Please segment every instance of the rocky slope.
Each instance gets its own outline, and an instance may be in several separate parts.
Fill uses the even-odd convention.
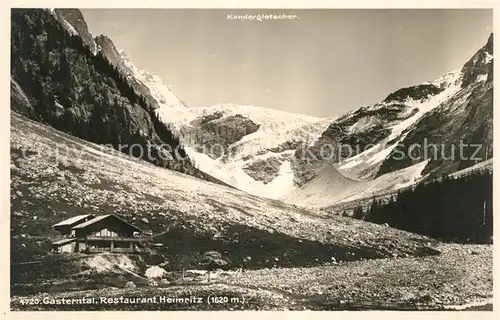
[[[427,114],[410,128],[398,147],[386,158],[379,171],[378,175],[400,169],[424,160],[424,153],[425,149],[416,151],[412,160],[407,157],[401,161],[391,157],[395,152],[408,150],[412,144],[419,144],[423,146],[425,142],[429,145],[439,145],[439,152],[437,157],[432,157],[422,173],[435,175],[440,174],[448,174],[465,168],[492,157],[493,151],[493,35],[490,35],[486,45],[477,52],[461,69],[460,88],[455,94]],[[461,159],[459,146],[462,142],[465,146],[463,150],[464,159]],[[429,148],[429,153],[433,151]]]
[[[144,70],[139,70],[128,57],[124,51],[116,48],[112,40],[108,37],[101,34],[94,39],[95,42],[100,49],[101,54],[106,57],[108,61],[120,71],[126,78],[136,91],[146,98],[149,103],[153,105],[156,110],[162,107],[169,108],[175,108],[184,109],[186,106],[159,77]]]
[[[100,214],[107,212],[117,214],[146,231],[150,230],[155,236],[155,241],[164,244],[164,259],[174,262],[177,256],[195,257],[205,251],[216,250],[228,261],[227,267],[238,267],[242,264],[249,268],[280,266],[314,265],[333,261],[348,261],[361,259],[436,254],[431,248],[434,241],[428,238],[386,227],[342,217],[327,218],[318,212],[306,210],[272,200],[259,198],[235,189],[203,181],[170,170],[166,170],[111,149],[85,141],[30,120],[13,112],[11,119],[11,259],[17,262],[33,260],[46,255],[50,248],[50,241],[60,236],[51,228],[53,224],[82,212]]]
[[[89,32],[87,24],[80,10],[74,9],[50,9],[54,16],[61,24],[71,35],[80,36],[84,44],[89,47],[89,48],[93,54],[97,54],[100,49],[93,39],[91,33]]]

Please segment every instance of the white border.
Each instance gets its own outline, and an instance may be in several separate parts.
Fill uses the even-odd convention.
[[[0,254],[2,258],[0,284],[0,315],[15,319],[26,318],[75,319],[81,319],[89,317],[103,317],[123,320],[136,318],[141,316],[154,317],[159,319],[186,318],[198,319],[202,316],[207,319],[219,319],[226,316],[230,319],[234,317],[252,319],[257,316],[263,320],[273,317],[302,319],[306,317],[351,319],[400,319],[425,317],[431,319],[451,318],[470,319],[493,319],[498,310],[497,300],[495,312],[399,312],[387,311],[351,312],[290,312],[261,312],[257,315],[251,311],[235,312],[197,312],[193,311],[185,312],[10,312],[9,266],[10,260],[10,198],[9,173],[10,161],[9,154],[10,100],[8,92],[1,95],[2,102],[1,130],[0,137],[3,150],[0,152],[2,189],[0,195],[0,223],[2,230],[0,243],[3,245]],[[231,8],[235,9],[252,8],[295,9],[320,8],[354,9],[369,8],[417,8],[421,9],[442,8],[492,8],[494,12],[494,21],[498,21],[499,1],[429,0],[416,0],[412,1],[402,0],[368,0],[364,1],[344,0],[331,1],[323,0],[250,0],[246,1],[236,0],[173,0],[155,1],[151,0],[135,1],[107,1],[91,0],[85,1],[63,0],[39,1],[32,0],[18,1],[10,0],[2,3],[0,35],[4,44],[1,67],[4,75],[0,80],[3,88],[10,90],[10,81],[7,75],[10,71],[10,7],[34,8],[42,7],[77,8]],[[494,161],[494,196],[498,195],[497,165]],[[498,247],[494,246],[494,269],[496,274],[498,270]],[[494,281],[494,296],[498,297],[499,281]],[[494,130],[494,141],[500,141],[500,130]],[[494,128],[498,127],[498,112],[494,112]],[[495,145],[494,158],[500,158],[500,151]],[[500,224],[495,222],[495,237],[499,234]],[[498,66],[494,66],[494,80],[498,79]],[[498,43],[494,41],[494,54],[500,50]],[[495,89],[494,96],[496,105],[499,93]],[[494,200],[495,216],[496,220],[498,205]],[[497,22],[493,30],[497,34]],[[495,318],[500,318],[497,314]]]

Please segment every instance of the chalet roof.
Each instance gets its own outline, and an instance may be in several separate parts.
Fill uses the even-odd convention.
[[[116,216],[111,214],[106,215],[96,216],[96,217],[92,219],[77,225],[72,228],[73,229],[80,229],[85,228],[100,221],[110,217],[113,217],[117,219],[130,226],[138,231],[142,231],[140,229],[135,226]]]
[[[74,217],[64,220],[52,226],[55,227],[64,226],[68,226],[78,222],[88,217],[92,217],[94,215],[90,214],[85,214],[81,215],[75,216]]]
[[[52,245],[56,245],[58,246],[73,242],[77,239],[73,238],[70,238],[68,239],[63,239],[53,242]]]

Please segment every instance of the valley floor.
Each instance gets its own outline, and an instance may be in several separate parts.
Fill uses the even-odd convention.
[[[393,258],[346,262],[334,265],[305,268],[287,268],[248,270],[238,277],[209,283],[205,282],[164,285],[131,289],[111,287],[95,290],[73,291],[57,293],[39,293],[28,296],[12,296],[10,307],[14,310],[375,310],[379,309],[410,310],[491,310],[493,293],[492,245],[475,245],[441,244],[436,247],[441,251],[441,255],[422,257]],[[71,298],[78,299],[84,297],[95,297],[92,304],[56,304],[54,299]],[[120,297],[150,298],[148,302],[120,303]],[[183,297],[188,298],[188,302],[168,302],[160,298],[166,299]],[[100,298],[116,298],[118,303],[103,303]],[[200,302],[192,297],[202,298]]]

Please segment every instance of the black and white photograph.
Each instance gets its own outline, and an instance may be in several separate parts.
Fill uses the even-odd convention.
[[[10,7],[10,250],[10,311],[443,311],[493,311],[493,8],[352,8],[42,8]]]

